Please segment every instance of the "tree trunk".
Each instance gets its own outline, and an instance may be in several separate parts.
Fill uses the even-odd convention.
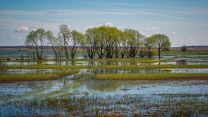
[[[161,48],[158,48],[158,55],[160,61],[160,58]]]

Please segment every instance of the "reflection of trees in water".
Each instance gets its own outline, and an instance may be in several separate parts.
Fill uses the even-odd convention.
[[[44,64],[46,62],[41,61],[37,61],[37,64],[40,65]]]
[[[95,65],[95,62],[94,61],[90,61],[89,60],[88,65],[91,66]]]
[[[144,81],[126,81],[110,80],[98,80],[90,79],[90,81],[89,79],[87,83],[86,81],[86,85],[89,90],[103,92],[110,92],[115,91],[120,89],[121,90],[130,89],[135,86],[142,85],[143,85]]]
[[[109,91],[114,91],[118,89],[121,85],[120,83],[116,81],[111,81],[103,80],[99,81],[101,80],[89,80],[86,84],[87,88],[90,90],[102,92]]]
[[[72,67],[73,66],[75,66],[75,61],[73,59],[71,62]]]
[[[105,69],[100,68],[98,69],[89,69],[88,72],[90,72],[92,74],[98,73],[99,75],[99,73],[104,74],[122,74],[122,73],[124,74],[129,73],[127,74],[132,74],[136,73],[137,74],[141,74],[139,73],[143,74],[146,73],[144,74],[149,73],[157,73],[162,72],[158,69],[152,68],[138,69],[119,69],[121,68],[107,69],[109,68]]]
[[[46,81],[31,81],[29,82],[25,82],[25,86],[26,85],[32,89],[33,90],[38,90],[40,88],[46,87],[50,84],[52,84],[52,82]]]
[[[62,63],[62,61],[57,61],[59,60],[55,61],[55,65],[60,66]]]

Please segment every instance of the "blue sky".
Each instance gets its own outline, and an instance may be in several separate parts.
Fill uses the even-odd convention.
[[[59,25],[66,24],[72,30],[74,29],[84,33],[86,29],[93,27],[97,27],[103,24],[110,25],[114,26],[122,30],[125,28],[130,28],[138,30],[141,33],[147,36],[151,36],[153,34],[160,33],[165,34],[169,36],[173,46],[192,45],[208,45],[208,0],[127,0],[80,0],[0,0],[0,46],[4,46],[23,45],[26,37],[31,30],[35,30],[39,28],[43,28],[46,30],[52,30],[56,36],[59,30]]]

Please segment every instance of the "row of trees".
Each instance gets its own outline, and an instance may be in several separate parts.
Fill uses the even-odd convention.
[[[86,49],[88,57],[92,59],[97,56],[101,59],[104,58],[113,58],[113,57],[117,58],[122,57],[120,58],[128,57],[133,58],[138,55],[142,57],[146,56],[151,57],[153,52],[152,51],[153,48],[157,48],[158,52],[159,60],[160,58],[160,54],[162,49],[168,49],[171,44],[169,37],[163,34],[156,34],[149,37],[142,35],[139,31],[131,29],[125,29],[123,32],[115,27],[103,26],[91,28],[87,29],[85,35],[75,30],[70,31],[67,25],[60,25],[60,30],[56,38],[51,31],[46,31],[43,29],[38,29],[35,31],[31,31],[26,38],[25,45],[32,49],[34,49],[36,53],[37,59],[43,59],[43,52],[44,46],[51,46],[54,53],[56,59],[60,59],[63,54],[66,60],[70,58],[74,59],[79,45]]]

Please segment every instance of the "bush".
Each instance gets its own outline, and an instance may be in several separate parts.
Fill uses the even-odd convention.
[[[180,47],[181,51],[183,52],[187,51],[187,49],[186,45],[184,45]]]

